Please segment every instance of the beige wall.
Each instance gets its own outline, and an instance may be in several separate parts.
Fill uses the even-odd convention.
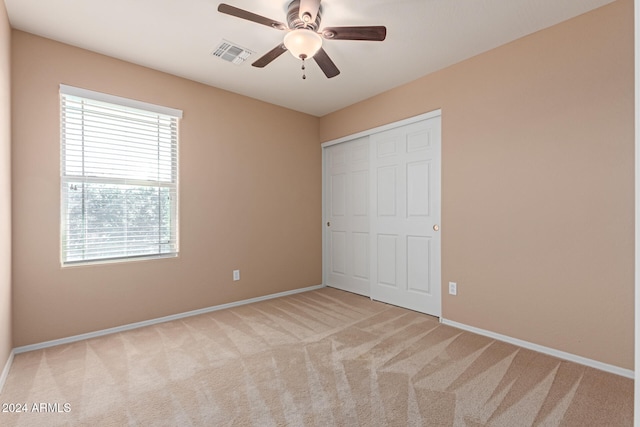
[[[455,321],[633,370],[634,204],[634,125],[633,0],[619,0],[609,5],[478,56],[322,118],[320,122],[320,138],[323,142],[435,109],[442,108],[442,282],[457,281],[458,296],[443,295],[443,317]]]
[[[13,35],[13,100],[14,306],[14,345],[21,346],[215,305],[321,284],[321,152],[318,142],[318,118],[306,115],[14,30]],[[180,257],[172,259],[67,268],[59,267],[59,104],[58,87],[61,83],[181,109],[185,112],[180,127]],[[241,282],[232,282],[232,269],[241,270]]]
[[[11,162],[11,123],[10,72],[11,32],[4,2],[0,2],[0,374],[12,350],[11,293]]]

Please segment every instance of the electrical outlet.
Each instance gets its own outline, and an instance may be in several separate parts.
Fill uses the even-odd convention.
[[[240,271],[238,270],[233,270],[233,281],[239,281],[240,279]]]
[[[455,282],[449,282],[449,294],[452,295],[457,295],[457,283]]]

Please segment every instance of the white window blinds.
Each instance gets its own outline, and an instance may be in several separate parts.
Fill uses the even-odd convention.
[[[178,120],[181,116],[181,111],[61,85],[61,256],[63,265],[77,263],[146,257],[175,256],[178,251],[178,186]]]

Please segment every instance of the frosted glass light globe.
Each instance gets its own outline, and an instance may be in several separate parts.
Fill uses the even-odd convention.
[[[312,58],[322,46],[322,39],[320,35],[313,31],[308,29],[295,29],[284,36],[284,45],[293,56],[300,59],[304,56],[304,58]]]

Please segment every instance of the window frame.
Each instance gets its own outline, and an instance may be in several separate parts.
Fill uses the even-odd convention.
[[[156,259],[174,258],[179,256],[179,162],[180,120],[183,114],[181,110],[122,97],[61,84],[59,90],[60,120],[60,233],[59,239],[60,249],[60,262],[62,267],[125,262]],[[175,166],[171,166],[171,183],[160,180],[140,180],[127,178],[87,176],[84,172],[80,175],[65,175],[66,168],[65,164],[67,144],[65,137],[65,100],[66,96],[110,105],[123,111],[134,109],[144,112],[175,120],[175,141],[172,137],[170,148],[174,153],[171,158],[175,158]],[[69,230],[67,214],[69,203],[66,187],[70,181],[81,181],[85,184],[103,183],[108,185],[119,186],[127,185],[133,188],[158,188],[168,188],[170,195],[176,198],[169,203],[169,215],[171,223],[169,228],[175,238],[169,240],[173,250],[163,253],[161,249],[162,243],[158,241],[158,251],[153,253],[128,255],[108,257],[95,257],[69,260],[67,251],[68,243],[67,239]],[[162,230],[159,225],[158,232]],[[157,209],[162,209],[160,204]]]

